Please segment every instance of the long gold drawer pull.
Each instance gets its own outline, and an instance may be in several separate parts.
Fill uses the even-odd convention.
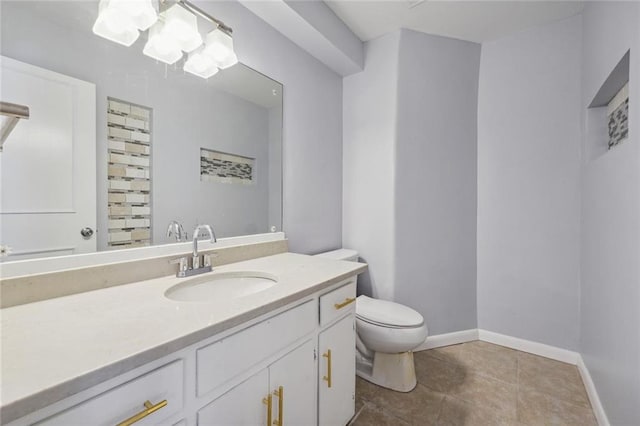
[[[271,426],[272,422],[272,396],[270,393],[267,398],[263,398],[262,403],[263,401],[263,404],[267,405],[267,426]]]
[[[357,299],[355,298],[346,298],[344,302],[334,304],[335,309],[338,310],[343,308],[348,305],[352,303]]]
[[[145,409],[139,413],[118,424],[117,426],[129,426],[139,421],[149,415],[153,413],[166,406],[168,402],[164,400],[154,405],[150,401],[146,400],[144,404]]]
[[[323,376],[323,380],[327,382],[328,388],[332,388],[332,360],[331,351],[330,348],[327,352],[322,355],[325,358],[327,358],[327,372],[328,372],[327,376]]]
[[[279,426],[283,426],[283,405],[284,397],[283,386],[280,386],[277,390],[272,393],[279,398],[278,403],[278,420],[273,421],[273,425]]]

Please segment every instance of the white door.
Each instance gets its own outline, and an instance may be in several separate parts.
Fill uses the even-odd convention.
[[[345,425],[353,417],[355,408],[355,327],[354,316],[351,314],[320,333],[319,338],[320,365],[319,370],[319,424],[328,426]]]
[[[270,387],[273,397],[273,422],[279,426],[298,426],[315,425],[316,411],[314,386],[316,373],[314,354],[315,345],[311,339],[273,364],[269,368],[269,379]]]
[[[267,405],[263,403],[263,399],[268,395],[268,370],[265,369],[245,381],[232,389],[206,406],[198,412],[198,426],[229,425],[242,425],[259,426],[267,424]]]
[[[96,251],[96,104],[95,85],[5,57],[0,55],[0,101],[28,106],[30,113],[29,120],[20,120],[4,143],[0,158],[0,245],[11,248],[11,256],[0,257],[0,261],[89,252]],[[94,233],[90,236],[81,235],[82,228],[90,228]]]

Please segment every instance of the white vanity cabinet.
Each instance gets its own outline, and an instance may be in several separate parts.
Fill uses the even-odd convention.
[[[302,425],[315,424],[315,394],[313,385],[316,379],[316,347],[314,335],[317,328],[318,317],[317,301],[311,300],[203,348],[197,350],[197,394],[206,398],[207,394],[222,388],[233,378],[250,370],[253,366],[260,365],[287,346],[296,345],[291,351],[279,356],[261,370],[198,411],[197,420],[199,426],[235,424]]]
[[[315,425],[315,393],[311,384],[315,382],[314,342],[310,339],[268,367],[251,377],[200,410],[197,417],[198,426],[227,425],[235,424],[242,425]]]
[[[354,414],[355,392],[355,324],[353,316],[349,315],[320,333],[319,338],[319,353],[321,354],[319,372],[319,424],[329,426],[346,424]]]
[[[177,360],[72,407],[41,422],[37,422],[37,426],[62,426],[75,425],[110,426],[122,423],[129,419],[137,418],[136,426],[157,424],[183,409],[183,372],[184,366],[182,360]]]
[[[267,309],[263,315],[196,343],[29,414],[12,422],[7,426],[42,425],[115,425],[130,419],[128,424],[137,426],[161,424],[169,426],[252,425],[287,426],[304,425],[345,425],[354,414],[355,372],[355,276],[303,297],[270,313]]]
[[[310,340],[269,367],[269,379],[272,398],[272,411],[273,421],[277,420],[279,426],[285,425],[307,425],[316,424],[315,392],[314,387],[316,380],[315,342]]]
[[[326,323],[339,319],[324,328],[319,334],[319,361],[318,424],[327,426],[344,425],[354,416],[355,390],[355,281],[320,298],[321,323],[323,315]]]
[[[252,376],[206,406],[198,411],[197,418],[198,425],[267,425],[267,412],[266,401],[262,401],[269,392],[269,373],[266,369]]]

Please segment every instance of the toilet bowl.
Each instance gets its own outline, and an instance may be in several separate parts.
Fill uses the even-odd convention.
[[[375,299],[362,295],[356,299],[356,314],[357,348],[357,374],[366,380],[387,388],[403,392],[409,392],[417,385],[416,377],[412,350],[422,344],[426,339],[428,331],[422,315],[409,307],[393,302]]]
[[[356,300],[356,374],[366,380],[383,387],[402,392],[410,392],[417,384],[412,350],[421,345],[429,333],[424,319],[420,313],[406,306],[393,302],[376,299],[363,295],[359,295]],[[354,250],[341,249],[317,255],[338,260],[358,261],[358,254]]]

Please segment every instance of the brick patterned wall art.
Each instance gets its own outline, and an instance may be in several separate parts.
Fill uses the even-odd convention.
[[[609,136],[608,147],[610,149],[619,144],[628,138],[629,127],[628,126],[629,104],[629,86],[628,82],[609,103],[607,107],[608,129]]]
[[[109,248],[126,248],[151,245],[151,179],[150,175],[151,159],[151,127],[152,109],[109,98],[107,111],[108,141],[108,242]]]
[[[242,184],[253,184],[255,181],[255,159],[253,158],[219,152],[203,148],[200,149],[201,181],[210,181],[223,183]]]

